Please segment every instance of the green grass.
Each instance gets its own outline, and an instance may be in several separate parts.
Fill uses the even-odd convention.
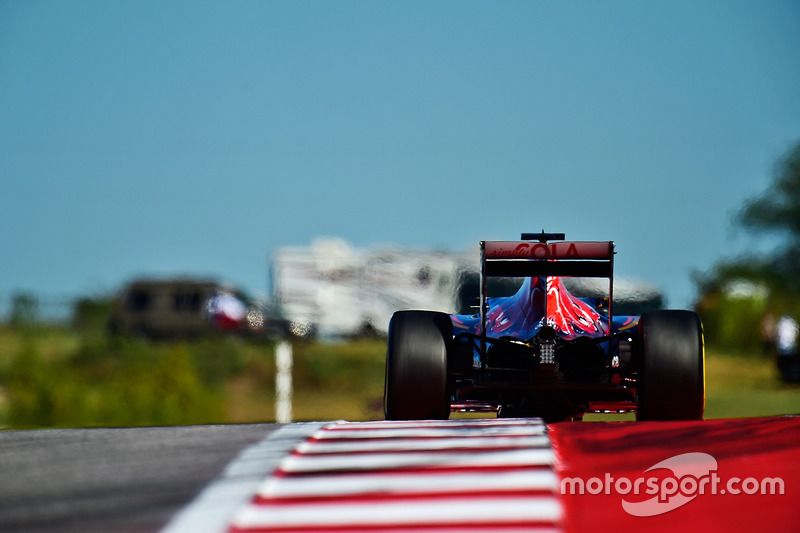
[[[380,340],[363,340],[344,343],[295,343],[293,347],[293,419],[302,421],[315,420],[371,420],[383,418],[382,402],[386,343]],[[258,369],[262,379],[253,379],[254,366],[229,381],[226,397],[226,407],[230,422],[270,421],[274,419],[275,404],[273,350],[270,345],[268,360],[262,360],[263,367]]]
[[[100,334],[80,334],[65,328],[12,329],[0,326],[0,428],[120,426],[263,422],[275,420],[275,370],[273,342],[223,338],[190,341],[154,342],[108,338]],[[378,339],[338,343],[294,343],[293,414],[294,420],[357,420],[382,419],[385,341]],[[764,357],[731,354],[708,348],[706,360],[706,419],[800,414],[800,386],[781,383],[774,362]],[[587,420],[631,420],[633,415],[610,417],[587,416]]]
[[[301,344],[295,346],[294,391],[294,418],[300,420],[328,420],[333,419],[366,420],[383,418],[383,395],[386,346],[383,340],[364,340],[338,344]]]
[[[15,428],[125,426],[268,422],[275,419],[275,377],[274,344],[268,341],[248,341],[233,337],[157,342],[108,337],[98,334],[80,334],[59,328],[13,329],[0,326],[0,427]],[[321,343],[298,343],[294,344],[293,387],[293,415],[295,420],[318,420],[341,419],[361,420],[381,418],[385,344],[378,339],[337,344]]]
[[[706,405],[705,418],[724,418],[770,416],[786,414],[800,414],[800,386],[782,383],[773,360],[767,357],[725,353],[707,348],[706,357]]]

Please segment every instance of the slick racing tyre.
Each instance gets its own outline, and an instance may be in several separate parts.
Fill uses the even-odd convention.
[[[695,312],[681,310],[662,310],[642,314],[639,323],[637,363],[638,369],[638,397],[637,420],[701,420],[704,409],[704,347],[701,321]]]
[[[448,352],[452,342],[453,329],[450,317],[444,313],[428,311],[399,311],[394,314],[389,325],[385,383],[384,406],[386,420],[447,419],[450,413],[450,397],[448,389]]]

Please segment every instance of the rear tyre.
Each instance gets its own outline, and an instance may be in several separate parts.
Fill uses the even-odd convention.
[[[680,310],[667,310],[644,313],[639,320],[638,379],[638,397],[637,420],[701,420],[704,409],[704,355],[702,325],[697,313]]]
[[[385,418],[391,420],[448,419],[450,412],[450,397],[448,383],[448,353],[452,344],[453,332],[451,318],[445,313],[426,311],[399,311],[394,314],[389,325],[384,402]]]

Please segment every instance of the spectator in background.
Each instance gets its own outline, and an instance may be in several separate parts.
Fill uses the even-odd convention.
[[[783,315],[778,321],[776,327],[776,347],[779,355],[790,355],[796,353],[796,345],[798,333],[798,323],[791,317]]]

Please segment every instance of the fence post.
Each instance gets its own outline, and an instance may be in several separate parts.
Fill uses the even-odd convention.
[[[275,415],[276,422],[281,423],[288,423],[292,422],[292,367],[293,363],[292,344],[286,341],[282,341],[277,344],[275,349],[276,365],[276,375],[275,388],[276,392]]]

